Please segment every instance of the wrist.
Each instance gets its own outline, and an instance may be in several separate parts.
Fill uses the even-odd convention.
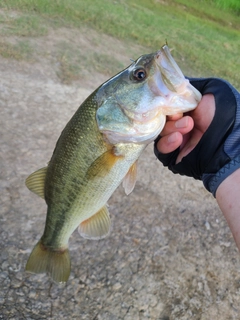
[[[226,178],[219,186],[216,192],[216,199],[219,206],[229,226],[234,238],[240,252],[240,214],[239,197],[240,175],[240,168]]]
[[[226,197],[232,197],[235,193],[238,194],[238,199],[239,197],[240,179],[240,168],[236,170],[223,181],[219,186],[216,192],[216,200],[218,201],[223,198],[224,200],[225,198]]]
[[[220,185],[231,175],[240,168],[240,156],[237,156],[222,167],[219,171],[214,174],[203,174],[202,180],[203,180],[204,185],[208,191],[210,191],[214,196],[215,197],[216,196],[216,192]]]

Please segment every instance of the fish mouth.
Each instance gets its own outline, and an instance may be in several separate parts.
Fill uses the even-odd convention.
[[[122,109],[127,116],[134,121],[145,123],[152,120],[160,114],[169,115],[187,112],[193,110],[201,99],[201,95],[197,89],[191,85],[188,79],[187,80],[172,56],[170,51],[167,45],[163,45],[153,56],[155,67],[155,72],[148,78],[148,86],[152,94],[150,104],[143,100],[139,99],[138,106],[135,110],[129,108],[125,105],[121,105]]]
[[[187,80],[181,70],[172,56],[169,48],[167,45],[163,45],[160,50],[156,53],[155,58],[156,63],[160,71],[162,80],[166,87],[172,92],[174,92],[178,94],[184,94],[187,90],[191,89],[191,91],[193,95],[195,100],[199,102],[200,101],[202,96],[201,95],[198,90],[189,83],[189,80]]]

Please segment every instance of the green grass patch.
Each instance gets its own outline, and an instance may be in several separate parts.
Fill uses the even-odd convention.
[[[220,5],[219,0],[204,0],[200,1],[190,0],[120,0],[116,1],[108,0],[58,0],[54,1],[44,0],[1,0],[0,7],[5,9],[18,10],[27,14],[37,15],[45,20],[45,24],[57,27],[62,26],[78,28],[84,26],[94,28],[100,32],[105,33],[129,43],[139,44],[147,48],[144,53],[156,50],[167,40],[170,47],[174,48],[173,55],[185,73],[191,76],[215,76],[224,77],[240,88],[240,76],[238,71],[240,67],[239,55],[240,43],[240,21],[237,9],[232,11],[232,4],[222,10],[227,1]],[[238,3],[238,0],[232,0],[231,3]],[[101,63],[104,63],[102,58]]]
[[[238,0],[207,0],[207,1],[215,4],[220,8],[230,10],[237,14],[238,15],[240,15],[240,1]]]
[[[127,67],[122,63],[120,62],[111,55],[109,54],[105,54],[94,52],[89,56],[89,60],[92,62],[92,66],[97,72],[102,73],[108,75],[113,75],[118,69],[119,71]],[[111,61],[111,63],[108,62]],[[129,63],[130,65],[130,60]]]
[[[69,42],[60,42],[57,46],[56,53],[57,51],[57,57],[56,57],[59,67],[57,74],[61,81],[66,84],[70,84],[72,81],[77,80],[79,76],[83,77],[85,72],[86,66],[90,72],[98,72],[110,76],[116,73],[116,70],[122,70],[125,66],[120,62],[116,59],[110,55],[97,52],[93,52],[89,53],[81,51],[81,49],[73,45]],[[111,63],[108,62],[111,61]]]
[[[19,41],[15,44],[13,44],[6,42],[0,42],[0,55],[5,58],[11,58],[17,60],[22,60],[31,59],[33,51],[33,49],[29,43],[28,41]]]
[[[61,81],[62,82],[66,84],[70,84],[72,81],[76,80],[81,72],[82,61],[84,57],[81,55],[80,51],[76,48],[70,43],[63,41],[65,42],[62,42],[58,43],[56,52],[56,59],[59,65],[58,69],[57,74]]]
[[[47,28],[43,25],[42,20],[37,17],[36,15],[32,16],[22,16],[18,18],[14,19],[9,23],[8,22],[8,26],[5,30],[6,34],[12,35],[13,34],[19,36],[28,37],[26,36],[33,37],[38,36],[42,36],[46,35],[48,31]]]
[[[16,14],[1,14],[0,17],[0,26],[2,26],[2,28],[1,33],[6,36],[8,35],[12,35],[26,37],[34,37],[43,36],[47,34],[48,30],[46,26],[45,25],[45,19],[43,19],[39,16],[35,14],[28,15],[24,14],[14,13]]]

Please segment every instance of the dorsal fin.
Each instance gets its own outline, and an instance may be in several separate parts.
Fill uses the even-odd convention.
[[[44,190],[47,167],[44,167],[40,169],[31,174],[26,180],[25,183],[29,190],[31,191],[40,197],[44,199]]]
[[[128,195],[133,191],[133,190],[135,186],[137,177],[137,160],[130,168],[128,172],[124,178],[122,183],[124,190],[127,196]]]
[[[108,210],[106,206],[105,206],[94,215],[88,219],[82,222],[79,226],[78,231],[81,236],[88,239],[97,240],[105,237],[109,234],[111,222]]]

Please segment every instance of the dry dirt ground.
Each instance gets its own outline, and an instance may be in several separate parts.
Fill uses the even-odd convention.
[[[89,52],[105,50],[126,65],[131,57],[131,48],[110,37],[102,36],[101,41],[95,41],[101,35],[85,29],[80,31],[60,29],[50,32],[47,36],[29,40],[41,52],[45,51],[46,55],[29,61],[18,61],[0,58],[0,137],[1,141],[0,184],[0,319],[44,319],[131,320],[146,319],[159,320],[216,319],[221,320],[240,319],[240,260],[239,255],[227,225],[212,196],[205,191],[200,182],[171,174],[155,159],[151,144],[140,158],[138,182],[132,194],[127,197],[120,186],[109,201],[113,225],[111,235],[104,240],[96,241],[84,240],[75,231],[70,240],[70,248],[72,267],[71,276],[66,286],[62,287],[52,283],[46,275],[31,275],[24,272],[26,261],[34,245],[40,237],[44,227],[46,208],[44,201],[28,191],[23,182],[29,174],[47,163],[53,150],[56,140],[66,123],[87,95],[107,77],[102,73],[83,70],[83,77],[65,85],[59,76],[60,65],[54,60],[53,49],[57,40],[78,42],[84,50]],[[134,48],[140,52],[143,48]]]

